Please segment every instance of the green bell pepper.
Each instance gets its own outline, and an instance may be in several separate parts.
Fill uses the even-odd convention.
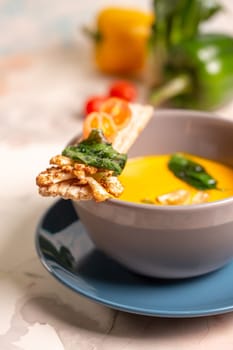
[[[162,78],[158,84],[153,88],[150,97],[150,102],[156,106],[168,100],[173,106],[178,107],[201,109],[213,109],[218,107],[230,100],[233,96],[233,37],[223,34],[199,34],[199,26],[202,21],[208,19],[220,9],[215,1],[202,1],[203,8],[200,7],[200,0],[175,0],[172,12],[171,8],[169,14],[165,14],[154,29],[154,36],[153,43],[156,54],[163,58],[160,62],[162,74]],[[197,7],[194,13],[190,12],[191,3]],[[163,11],[159,0],[157,4],[159,12]],[[163,0],[163,8],[167,6],[170,1]],[[164,29],[162,25],[164,22]]]

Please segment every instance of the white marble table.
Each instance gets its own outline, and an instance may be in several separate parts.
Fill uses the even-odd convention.
[[[0,63],[1,82],[0,87],[0,157],[1,161],[0,242],[0,350],[7,350],[121,350],[153,349],[160,350],[233,349],[233,313],[210,317],[191,319],[161,319],[128,314],[99,305],[69,290],[59,283],[44,270],[35,252],[34,243],[35,227],[43,212],[53,203],[53,199],[45,199],[38,196],[35,184],[35,177],[39,171],[47,166],[48,157],[59,152],[70,137],[80,130],[81,120],[80,111],[84,99],[90,92],[101,93],[112,79],[100,77],[91,63],[88,46],[83,39],[78,37],[74,48],[57,48],[42,50],[22,57],[21,63],[1,58]],[[221,28],[232,33],[233,6],[230,1],[224,0],[229,10],[211,23],[209,27]],[[233,117],[233,103],[218,111],[219,116]]]

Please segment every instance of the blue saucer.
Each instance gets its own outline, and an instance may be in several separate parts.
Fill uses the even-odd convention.
[[[97,250],[90,240],[82,224],[76,215],[70,201],[59,200],[44,215],[38,226],[36,234],[36,246],[39,257],[47,270],[62,283],[77,292],[95,301],[116,309],[139,314],[163,317],[193,317],[211,315],[233,311],[233,262],[213,273],[201,277],[182,280],[166,280],[146,278],[130,272]]]

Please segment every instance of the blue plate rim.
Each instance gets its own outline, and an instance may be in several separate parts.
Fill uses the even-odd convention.
[[[59,265],[59,269],[63,271],[67,276],[72,276],[74,279],[76,275],[66,269],[57,263],[53,262],[49,263],[50,260],[45,257],[42,252],[40,248],[39,238],[40,234],[40,228],[42,225],[43,220],[44,220],[48,213],[54,206],[58,201],[56,201],[49,206],[45,211],[41,217],[36,227],[35,234],[35,246],[37,254],[42,265],[53,277],[65,286],[77,293],[93,301],[111,308],[130,313],[147,316],[151,316],[165,318],[191,318],[211,316],[221,314],[228,313],[233,311],[233,304],[228,306],[221,306],[214,308],[210,310],[177,310],[172,311],[171,309],[167,310],[159,310],[159,309],[151,311],[145,308],[139,307],[134,307],[124,304],[116,302],[112,302],[103,297],[94,296],[90,293],[82,288],[75,285],[69,279],[65,279],[60,275],[56,272],[56,268],[53,270],[52,264]]]

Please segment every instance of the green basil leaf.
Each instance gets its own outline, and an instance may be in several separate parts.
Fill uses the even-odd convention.
[[[204,167],[197,163],[183,156],[182,154],[177,153],[172,155],[169,161],[168,166],[175,176],[192,186],[199,190],[216,189],[217,183],[216,179],[214,179],[211,175],[207,173]]]
[[[93,129],[90,134],[88,138],[76,145],[72,145],[67,147],[63,150],[62,155],[66,156],[72,159],[77,162],[103,169],[112,170],[116,176],[120,175],[125,166],[127,159],[127,155],[117,152],[112,146],[105,138],[101,130],[97,129]]]

